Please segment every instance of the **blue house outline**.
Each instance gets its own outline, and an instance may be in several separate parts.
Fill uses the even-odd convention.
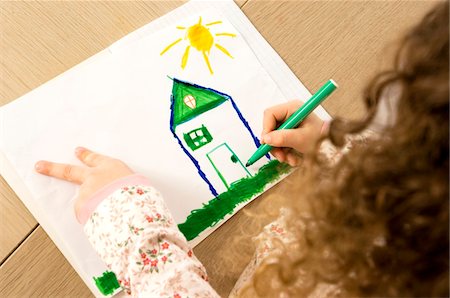
[[[182,84],[191,88],[199,89],[216,93],[218,95],[222,96],[225,100],[217,105],[212,108],[214,108],[222,104],[227,101],[230,101],[233,108],[237,114],[240,120],[246,128],[250,135],[255,145],[255,148],[257,148],[261,145],[259,139],[255,135],[252,130],[248,122],[244,117],[240,111],[236,103],[231,96],[211,88],[204,87],[199,85],[173,78],[173,85],[171,97],[170,113],[170,130],[185,154],[187,155],[197,169],[199,175],[207,184],[211,193],[212,193],[216,198],[219,194],[202,169],[199,163],[196,158],[192,155],[175,132],[174,117],[175,102],[180,99],[175,98],[174,92],[176,84]],[[192,117],[183,122],[186,122],[196,117],[196,116]],[[270,160],[270,157],[267,153],[266,157]]]

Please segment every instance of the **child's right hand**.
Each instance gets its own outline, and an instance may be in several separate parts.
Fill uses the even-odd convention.
[[[293,166],[299,165],[300,161],[299,153],[304,153],[311,150],[323,131],[324,121],[314,114],[310,114],[296,129],[274,130],[289,118],[303,103],[298,100],[294,100],[287,103],[274,106],[265,110],[263,120],[263,129],[261,142],[276,147],[270,152],[281,162],[286,162]]]

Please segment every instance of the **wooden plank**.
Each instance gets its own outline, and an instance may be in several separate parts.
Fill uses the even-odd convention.
[[[372,76],[387,66],[391,58],[395,43],[405,29],[418,22],[421,18],[437,1],[258,1],[250,0],[242,10],[310,91],[314,92],[326,81],[331,77],[341,86],[323,106],[333,115],[355,118],[361,116],[364,110],[361,98],[362,90]]]
[[[34,218],[19,199],[17,198],[12,190],[2,177],[0,175],[0,199],[1,237],[0,254],[1,264],[4,260],[23,239],[25,235],[28,235],[31,230],[36,227],[37,223]]]
[[[248,1],[246,0],[234,0],[235,3],[240,7],[241,7]]]
[[[90,291],[85,285],[80,278],[46,234],[39,226],[16,251],[11,256],[0,268],[0,297],[94,297]]]

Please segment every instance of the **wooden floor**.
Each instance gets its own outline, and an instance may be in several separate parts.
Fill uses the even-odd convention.
[[[336,80],[341,87],[324,106],[331,116],[360,117],[364,112],[360,93],[372,75],[389,65],[396,40],[409,27],[417,22],[437,1],[374,1],[274,1],[242,0],[236,2],[251,21],[296,74],[309,90],[314,91],[329,78]],[[179,6],[183,2],[169,1],[120,1],[16,2],[0,1],[0,106],[12,101],[100,51],[121,37]],[[38,297],[59,296],[87,297],[92,295],[43,230],[2,178],[0,182],[0,234],[1,238],[0,255],[0,297]],[[222,296],[226,297],[246,262],[233,263],[221,256],[231,251],[239,251],[240,244],[232,240],[237,230],[245,229],[247,218],[240,212],[196,248],[195,253],[207,268],[213,286]],[[288,182],[284,181],[244,209],[255,210],[260,201],[277,198],[269,195],[279,193]],[[224,246],[224,239],[229,241]]]

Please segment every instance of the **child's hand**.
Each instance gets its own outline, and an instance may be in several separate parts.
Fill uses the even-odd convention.
[[[36,163],[35,168],[38,173],[75,183],[80,185],[79,194],[75,202],[75,212],[78,218],[79,212],[90,197],[98,190],[112,182],[120,178],[133,174],[133,171],[125,164],[121,161],[113,158],[98,154],[84,148],[78,147],[75,152],[76,156],[88,167],[56,163],[45,161],[40,161]]]
[[[292,115],[303,103],[297,99],[284,104],[277,105],[268,109],[264,113],[262,138],[261,142],[276,147],[270,152],[281,162],[286,162],[293,166],[297,166],[300,161],[299,153],[304,153],[311,149],[320,136],[324,121],[314,114],[310,114],[300,125],[297,129],[274,130]]]

